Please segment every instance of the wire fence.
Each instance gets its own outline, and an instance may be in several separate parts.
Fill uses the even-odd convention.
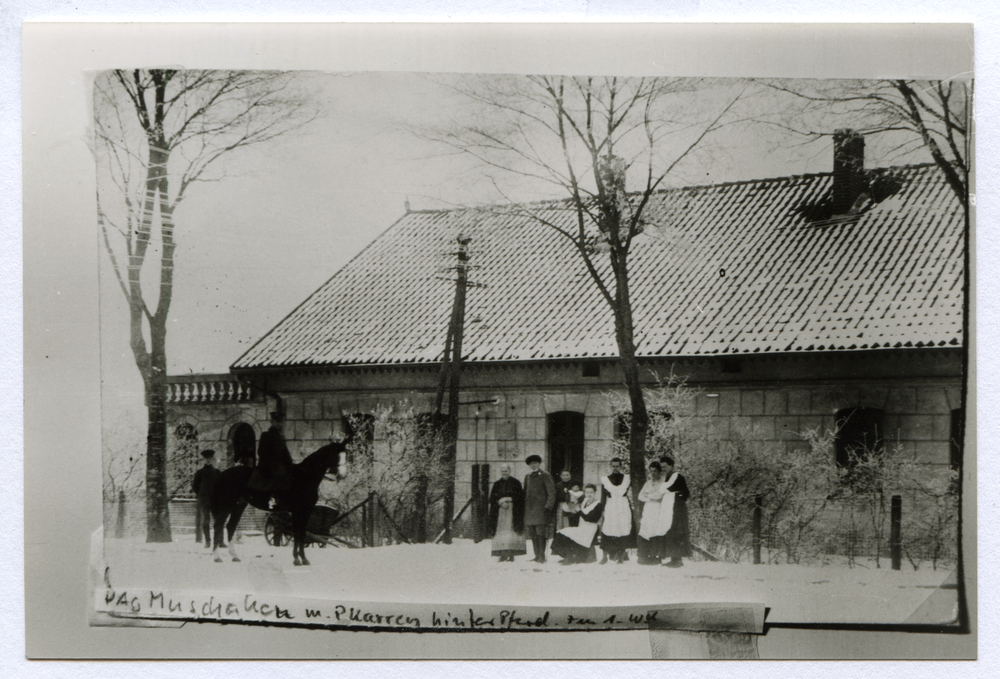
[[[317,505],[306,530],[322,538],[330,538],[324,543],[352,547],[384,546],[408,541],[375,494],[371,493],[368,498],[351,509],[344,512],[339,506]],[[140,538],[145,536],[147,527],[146,504],[144,499],[105,501],[104,508],[105,537],[114,538]],[[290,523],[283,512],[271,513],[247,505],[237,525],[237,538],[263,536],[272,545],[286,545],[291,537]],[[193,539],[200,533],[197,526],[197,505],[195,499],[175,498],[169,502],[170,529],[174,540]],[[209,531],[214,530],[210,518]]]
[[[800,504],[793,513],[748,503],[744,512],[723,514],[708,508],[689,508],[692,542],[708,554],[703,557],[738,563],[790,563],[816,565],[884,566],[884,562],[893,563],[908,562],[912,567],[949,568],[958,563],[957,513],[913,503],[904,503],[901,498],[896,500],[898,507],[894,516],[889,502],[878,503],[868,499],[849,501],[817,500]]]
[[[833,501],[826,499],[799,504],[795,512],[781,511],[751,502],[741,512],[722,512],[709,508],[689,507],[692,542],[697,548],[695,558],[711,558],[734,563],[833,565],[868,567],[905,561],[915,568],[953,568],[958,561],[957,513],[899,501],[895,516],[884,506],[867,501]],[[321,533],[341,545],[356,547],[384,546],[411,541],[374,492],[368,498],[350,509],[324,507],[329,516]],[[106,502],[105,507],[105,536],[116,538],[132,538],[146,535],[146,506],[143,500]],[[478,540],[487,539],[487,507],[473,498],[460,511],[453,526],[454,536]],[[196,502],[187,498],[170,501],[170,528],[176,539],[196,535]],[[243,536],[263,535],[274,545],[274,525],[268,526],[268,513],[248,505],[236,529]]]

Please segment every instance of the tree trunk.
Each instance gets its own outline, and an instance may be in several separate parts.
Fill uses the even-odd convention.
[[[169,497],[167,489],[166,449],[167,445],[166,378],[166,356],[162,351],[158,352],[154,350],[150,374],[145,379],[148,416],[147,441],[146,489],[147,542],[172,542],[169,512]],[[163,332],[152,328],[154,337],[159,333],[161,346]]]
[[[638,499],[638,494],[645,482],[645,448],[649,420],[640,380],[638,361],[635,354],[634,330],[629,289],[629,279],[626,259],[625,255],[612,250],[611,261],[616,283],[616,305],[614,311],[616,336],[619,352],[619,360],[628,392],[631,408],[631,414],[629,430],[629,470],[631,477],[631,492],[633,497],[634,515],[636,522],[641,518],[641,508]]]

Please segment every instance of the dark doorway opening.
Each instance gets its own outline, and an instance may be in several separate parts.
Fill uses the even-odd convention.
[[[548,414],[548,421],[549,471],[556,477],[563,469],[568,469],[574,479],[582,482],[584,469],[584,413],[569,411],[562,411]]]
[[[250,466],[254,466],[255,462],[256,438],[255,432],[252,426],[246,423],[239,423],[234,428],[232,434],[232,442],[233,460],[229,461],[237,464],[242,462]]]

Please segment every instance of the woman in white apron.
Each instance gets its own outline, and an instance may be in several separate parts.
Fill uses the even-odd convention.
[[[638,561],[639,565],[659,565],[664,555],[664,543],[665,535],[669,529],[673,510],[672,496],[668,496],[665,504],[664,499],[668,492],[662,476],[662,465],[655,461],[650,463],[648,470],[648,479],[638,495],[639,502],[643,502],[642,513],[637,541]],[[670,506],[665,511],[664,504]]]
[[[616,457],[610,461],[612,472],[601,480],[604,507],[603,512],[604,519],[601,531],[600,543],[604,556],[602,563],[610,560],[620,564],[628,560],[627,550],[635,547],[635,532],[633,526],[632,512],[628,494],[630,487],[630,475],[621,473],[622,460]]]
[[[494,483],[489,499],[490,505],[489,521],[492,538],[492,555],[499,557],[499,562],[513,562],[516,555],[524,555],[526,551],[526,542],[523,533],[524,493],[520,482],[511,476],[511,466],[505,463],[500,466],[501,478]]]
[[[596,561],[596,552],[594,548],[594,544],[603,507],[597,496],[597,487],[593,484],[586,484],[584,492],[584,497],[578,512],[579,522],[577,526],[564,528],[557,533],[551,545],[551,553],[562,557],[560,564],[591,563]]]

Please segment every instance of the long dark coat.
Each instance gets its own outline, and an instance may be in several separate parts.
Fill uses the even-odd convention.
[[[220,472],[219,470],[211,466],[206,465],[198,469],[194,476],[192,484],[192,490],[195,494],[198,501],[206,506],[209,506],[213,489]]]
[[[272,427],[261,435],[258,447],[257,465],[248,487],[255,490],[285,490],[289,488],[291,483],[291,467],[293,462],[284,437],[278,429]]]
[[[497,528],[499,515],[499,500],[504,497],[510,497],[513,501],[513,530],[518,533],[523,532],[524,522],[524,491],[520,482],[513,476],[506,479],[500,478],[493,485],[489,499],[489,536],[495,536]]]
[[[678,474],[676,480],[668,489],[673,492],[674,504],[671,526],[664,538],[664,557],[674,558],[691,556],[692,550],[690,539],[690,533],[687,501],[690,496],[690,492],[685,479],[682,475]]]
[[[524,525],[529,526],[547,525],[554,523],[554,514],[553,510],[556,504],[556,495],[555,486],[552,476],[543,470],[527,474],[524,481],[525,502],[524,519]]]

